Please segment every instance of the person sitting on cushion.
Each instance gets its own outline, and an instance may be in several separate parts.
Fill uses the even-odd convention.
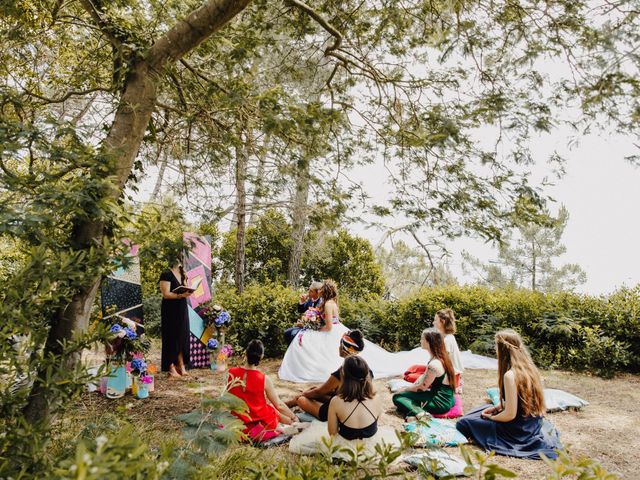
[[[292,439],[289,448],[291,452],[301,454],[313,454],[326,451],[325,443],[329,437],[333,445],[340,448],[332,451],[332,456],[349,461],[358,451],[368,455],[375,455],[376,445],[383,443],[398,447],[399,441],[393,428],[378,426],[378,420],[384,409],[380,398],[374,390],[369,366],[365,360],[357,355],[351,355],[345,358],[340,374],[341,380],[337,393],[330,401],[328,412],[328,423],[315,422],[306,430]]]
[[[421,347],[430,354],[431,359],[428,363],[425,373],[411,386],[394,395],[392,399],[399,412],[408,417],[420,417],[426,413],[443,414],[449,411],[455,405],[454,391],[456,387],[456,379],[453,367],[445,348],[444,339],[441,333],[434,329],[425,329],[421,337]]]
[[[557,458],[556,449],[561,449],[558,433],[549,422],[545,426],[543,418],[545,407],[541,377],[519,334],[510,329],[499,331],[495,337],[498,362],[498,375],[500,398],[500,406],[487,405],[477,408],[459,420],[456,425],[457,430],[487,451],[493,451],[501,455],[534,459],[540,459],[540,453],[550,458]]]
[[[250,341],[246,348],[245,354],[246,360],[244,367],[236,367],[229,369],[228,384],[230,388],[228,392],[241,399],[247,404],[248,412],[244,415],[234,413],[234,415],[244,422],[246,426],[244,433],[253,437],[256,431],[260,438],[252,438],[256,440],[265,440],[278,434],[283,428],[280,424],[290,425],[297,420],[296,416],[280,399],[270,378],[257,368],[264,355],[264,347],[261,341],[255,339]]]
[[[293,399],[288,401],[287,404],[290,408],[296,405],[306,412],[322,421],[327,421],[328,410],[331,399],[335,396],[340,385],[342,366],[329,375],[325,383],[317,387],[312,388],[305,391]],[[364,349],[364,341],[363,334],[358,330],[351,330],[342,335],[339,348],[339,355],[343,358],[359,354]],[[371,376],[373,379],[373,374],[371,371]]]

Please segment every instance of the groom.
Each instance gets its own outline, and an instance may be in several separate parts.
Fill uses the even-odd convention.
[[[308,293],[301,296],[297,308],[299,314],[303,314],[310,308],[318,308],[321,304],[320,291],[322,287],[322,282],[312,282],[309,288]],[[288,346],[291,343],[295,337],[302,328],[302,324],[299,320],[294,326],[285,330],[284,335]]]

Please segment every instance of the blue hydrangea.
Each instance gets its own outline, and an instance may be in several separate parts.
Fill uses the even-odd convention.
[[[124,330],[126,334],[126,338],[130,340],[133,340],[137,338],[137,334],[133,330],[128,327],[125,327]]]
[[[207,343],[207,348],[210,350],[215,350],[218,346],[218,342],[217,340],[212,338],[213,339],[209,339]]]
[[[123,328],[121,325],[117,324],[113,324],[110,329],[110,332],[113,333],[119,333]]]
[[[217,327],[219,327],[225,324],[230,322],[231,318],[228,312],[224,311],[221,311],[217,316],[214,322]]]
[[[136,370],[140,372],[142,372],[146,371],[147,367],[147,366],[146,362],[142,359],[138,358],[136,358],[131,361],[131,368],[132,370]]]

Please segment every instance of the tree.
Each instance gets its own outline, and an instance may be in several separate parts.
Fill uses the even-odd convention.
[[[463,254],[465,261],[479,277],[479,282],[486,285],[503,288],[508,287],[529,288],[535,291],[552,292],[573,289],[586,281],[586,274],[578,264],[567,264],[556,267],[553,260],[566,253],[566,247],[560,243],[569,217],[568,210],[562,205],[557,218],[550,218],[546,226],[522,222],[517,224],[517,235],[507,234],[498,249],[498,262],[493,262],[487,265],[467,253]]]
[[[401,298],[413,294],[423,287],[456,284],[456,279],[443,263],[432,267],[426,255],[408,245],[401,240],[393,243],[389,249],[379,247],[376,252],[377,257],[380,264],[385,283],[385,295],[391,298]]]
[[[247,283],[254,283],[269,282],[284,283],[287,277],[287,268],[291,245],[291,227],[282,213],[273,209],[267,211],[257,219],[254,225],[248,227],[246,231],[245,260],[243,276]],[[222,276],[223,280],[231,278],[235,275],[236,268],[235,257],[237,237],[235,228],[224,236],[220,251],[220,259]]]
[[[422,228],[444,239],[470,233],[497,239],[522,198],[532,207],[515,213],[530,220],[543,205],[543,194],[526,182],[527,142],[534,132],[547,131],[562,117],[557,109],[578,104],[582,116],[568,121],[582,130],[599,121],[636,135],[640,90],[635,52],[638,43],[637,12],[628,1],[598,5],[568,0],[541,3],[525,1],[389,2],[320,0],[311,5],[302,1],[228,0],[149,2],[86,0],[64,2],[44,0],[36,2],[11,2],[1,11],[0,91],[0,197],[1,232],[24,241],[29,253],[18,285],[1,295],[3,317],[12,319],[2,331],[33,329],[36,351],[44,351],[29,365],[37,367],[36,381],[19,411],[11,406],[2,417],[29,425],[44,424],[77,390],[79,373],[72,383],[64,372],[74,370],[100,277],[110,270],[112,257],[121,252],[122,225],[127,224],[127,190],[141,173],[140,150],[158,161],[158,141],[174,123],[165,121],[170,111],[181,132],[211,133],[222,138],[213,149],[228,167],[232,141],[225,136],[235,112],[223,102],[220,115],[212,115],[212,108],[197,109],[181,83],[182,75],[199,84],[200,105],[238,94],[218,87],[216,74],[239,64],[243,56],[266,52],[249,48],[255,39],[283,53],[283,64],[308,64],[306,74],[319,76],[323,106],[348,112],[363,160],[382,153],[398,188],[391,204],[376,209],[382,215],[403,214],[410,229]],[[167,159],[167,169],[189,169],[193,136],[174,135],[183,141]],[[546,57],[567,60],[572,73],[559,79],[549,78],[536,67]],[[494,148],[478,147],[474,135],[484,126],[500,127]],[[515,146],[504,159],[497,154],[504,133]],[[8,427],[3,447],[26,430],[15,424]],[[31,448],[27,431],[19,448]],[[8,349],[1,350],[11,361],[21,365]],[[235,18],[236,29],[220,30]],[[243,69],[238,67],[235,78],[243,78]]]
[[[303,259],[302,276],[304,283],[308,284],[314,280],[332,279],[337,282],[340,291],[344,294],[353,298],[361,298],[369,295],[380,296],[384,291],[384,281],[380,267],[376,260],[371,244],[368,240],[349,234],[345,229],[339,229],[335,235],[323,235],[319,231],[315,239],[308,243],[306,254]]]

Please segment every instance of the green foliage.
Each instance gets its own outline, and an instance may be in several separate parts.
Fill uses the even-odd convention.
[[[133,230],[132,241],[140,246],[139,255],[141,270],[141,281],[143,293],[143,297],[156,295],[159,290],[158,283],[161,272],[170,267],[170,263],[178,259],[184,248],[189,246],[184,244],[183,232],[190,230],[178,206],[173,201],[167,201],[161,206],[145,205],[132,226]]]
[[[173,451],[174,459],[167,473],[168,478],[186,478],[207,467],[212,460],[221,455],[231,446],[237,446],[245,437],[243,433],[244,423],[232,414],[232,412],[245,414],[247,410],[245,402],[225,390],[219,396],[203,398],[199,409],[178,416],[177,419],[185,424],[182,430],[182,435],[186,443]]]
[[[352,235],[346,229],[339,229],[335,235],[320,236],[316,243],[312,243],[307,246],[307,252],[303,259],[302,276],[305,285],[313,280],[332,279],[339,285],[340,293],[355,299],[373,295],[380,296],[384,291],[384,281],[380,267],[376,260],[371,244],[368,240]]]
[[[340,299],[341,319],[348,327],[361,329],[367,338],[390,349],[407,349],[417,346],[422,329],[432,326],[434,314],[441,308],[453,308],[457,318],[457,339],[461,348],[483,354],[494,355],[494,336],[497,330],[504,328],[514,328],[523,335],[537,364],[547,368],[561,368],[591,371],[603,376],[609,376],[619,371],[639,371],[640,365],[637,354],[640,350],[640,339],[636,330],[639,321],[640,287],[630,290],[624,289],[606,297],[593,297],[568,293],[548,294],[526,290],[491,290],[484,287],[449,286],[422,290],[416,295],[397,301],[386,301],[376,297],[367,297],[356,300],[344,295]],[[229,330],[230,337],[242,347],[254,337],[264,341],[268,357],[282,356],[287,348],[281,333],[296,322],[298,291],[275,284],[255,285],[250,285],[240,297],[231,287],[219,286],[214,299],[230,312],[234,321]]]
[[[246,229],[245,260],[245,279],[246,283],[257,282],[285,282],[287,275],[287,270],[291,247],[291,227],[282,213],[272,208],[259,217],[255,225]],[[224,238],[220,250],[220,258],[222,277],[224,279],[232,278],[235,266],[236,230],[232,229]]]
[[[480,283],[491,287],[510,288],[528,288],[548,292],[556,292],[572,289],[586,281],[586,275],[578,264],[567,264],[560,266],[555,266],[553,261],[566,252],[566,247],[560,242],[569,217],[568,210],[563,206],[556,218],[544,216],[540,219],[540,223],[516,220],[516,239],[511,232],[503,236],[498,252],[499,261],[486,264],[466,253],[462,255]]]
[[[152,337],[161,337],[161,309],[162,295],[158,293],[148,295],[144,296],[143,297],[144,325],[146,334]]]
[[[62,460],[51,472],[43,477],[49,479],[80,480],[119,480],[124,478],[146,480],[158,480],[169,465],[168,458],[159,457],[152,453],[148,445],[143,442],[136,433],[132,425],[125,425],[116,433],[110,436],[101,435],[93,440],[81,440],[77,446],[73,457]]]
[[[282,355],[287,348],[283,335],[284,330],[294,324],[298,317],[296,306],[299,298],[298,293],[292,289],[276,284],[252,284],[247,286],[242,294],[238,295],[233,287],[220,284],[214,293],[213,302],[221,305],[231,314],[232,322],[228,331],[227,340],[232,342],[242,349],[254,338],[262,340],[265,346],[265,354],[268,358]]]

